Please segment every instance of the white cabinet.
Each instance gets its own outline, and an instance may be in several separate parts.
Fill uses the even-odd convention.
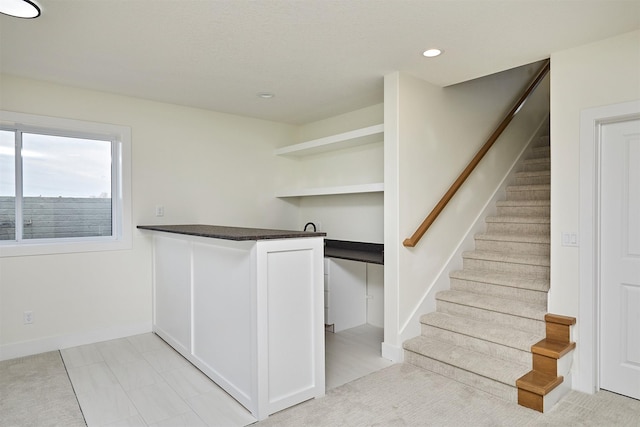
[[[381,328],[385,325],[383,320],[384,304],[384,267],[381,265],[349,260],[330,258],[325,258],[325,324],[334,326],[333,332],[337,332],[365,324],[369,324]]]
[[[331,259],[329,263],[329,300],[328,304],[329,316],[334,326],[334,332],[338,332],[361,325],[365,324],[367,319],[366,306],[366,263],[355,261],[336,259]]]
[[[384,124],[379,124],[371,126],[296,144],[276,149],[274,153],[275,155],[293,158],[299,158],[329,151],[340,150],[357,146],[381,142],[383,140]],[[354,184],[344,183],[344,185],[324,187],[302,188],[288,188],[282,189],[276,193],[276,197],[282,198],[306,196],[313,196],[378,192],[384,192],[384,186],[382,182],[370,182]]]
[[[153,327],[154,331],[250,411],[258,419],[311,398],[322,396],[325,391],[323,305],[323,238],[319,237],[248,241],[237,241],[159,232],[154,232],[154,296]]]

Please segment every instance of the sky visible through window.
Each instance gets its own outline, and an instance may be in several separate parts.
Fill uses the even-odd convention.
[[[23,197],[67,197],[90,198],[111,198],[111,141],[106,141],[23,133],[22,147]],[[0,196],[15,196],[15,182],[14,131],[0,131]]]

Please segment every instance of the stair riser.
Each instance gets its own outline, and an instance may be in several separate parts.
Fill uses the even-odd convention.
[[[485,283],[451,278],[450,285],[452,290],[457,290],[504,298],[508,298],[533,304],[537,304],[546,308],[547,300],[547,292],[526,289]]]
[[[532,356],[530,351],[526,351],[498,344],[481,339],[425,324],[421,324],[421,331],[422,335],[433,337],[442,341],[448,342],[454,345],[462,347],[497,358],[526,365],[531,363]]]
[[[481,251],[504,252],[508,253],[537,255],[544,256],[548,256],[550,253],[550,244],[523,242],[514,242],[480,239],[475,239],[475,246],[476,250]]]
[[[550,184],[551,180],[549,175],[543,175],[539,176],[528,176],[516,177],[515,185],[546,185]]]
[[[497,214],[500,216],[525,216],[546,217],[550,217],[550,206],[500,206],[497,209]]]
[[[488,271],[504,273],[513,273],[519,275],[544,279],[549,279],[550,275],[548,266],[544,266],[525,264],[518,264],[507,262],[494,261],[465,258],[463,261],[463,268],[467,269]]]
[[[527,159],[546,158],[550,158],[550,146],[538,146],[534,147]]]
[[[528,161],[526,160],[523,162],[521,171],[525,172],[536,171],[550,171],[550,160],[546,159],[544,160],[534,159],[536,160]]]
[[[529,332],[543,336],[545,332],[545,324],[543,321],[516,316],[508,314],[495,312],[473,307],[451,303],[447,301],[437,300],[436,303],[437,311],[451,315],[465,317],[488,322],[494,322],[499,325],[510,327],[520,330]]]
[[[404,355],[404,361],[413,365],[436,373],[484,391],[504,400],[512,402],[517,402],[517,390],[516,388],[488,378],[473,373],[434,359],[409,351],[405,350]]]
[[[522,234],[531,235],[550,235],[550,223],[525,223],[503,222],[491,222],[487,224],[487,234],[513,234],[524,235]]]
[[[510,190],[506,190],[506,200],[550,200],[550,190],[515,190],[517,191]]]

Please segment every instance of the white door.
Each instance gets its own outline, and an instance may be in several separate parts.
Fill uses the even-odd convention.
[[[640,118],[622,122],[606,124],[601,127],[601,146],[600,211],[601,225],[600,264],[601,268],[600,291],[601,305],[600,352],[601,356],[600,371],[600,388],[640,399]]]

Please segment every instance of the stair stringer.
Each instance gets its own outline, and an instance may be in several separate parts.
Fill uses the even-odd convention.
[[[422,297],[406,321],[400,326],[400,343],[421,334],[421,328],[420,317],[425,313],[436,311],[436,294],[441,291],[450,289],[450,273],[462,269],[463,253],[475,249],[475,235],[486,230],[486,218],[497,213],[497,202],[505,199],[507,186],[514,181],[520,162],[528,157],[532,150],[536,141],[548,132],[549,118],[545,116],[515,159],[502,179],[475,219],[444,264],[432,282],[427,287]],[[397,352],[400,361],[405,355],[401,348]]]

